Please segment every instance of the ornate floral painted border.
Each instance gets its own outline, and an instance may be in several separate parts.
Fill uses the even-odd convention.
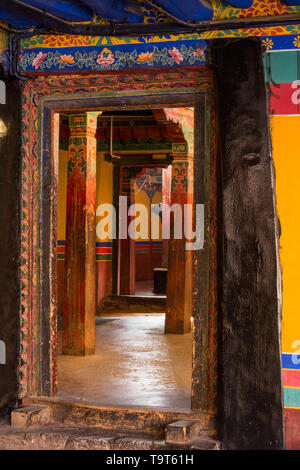
[[[104,47],[71,47],[51,49],[48,48],[23,50],[20,59],[20,72],[65,72],[92,71],[112,71],[143,68],[170,67],[178,67],[196,65],[205,65],[206,61],[206,41],[202,40],[196,41],[184,41],[164,43],[160,43],[156,45],[150,44],[136,44],[133,48],[132,45]],[[262,43],[266,51],[285,50],[300,50],[300,30],[298,34],[271,36],[261,36]]]
[[[131,68],[162,67],[196,65],[205,65],[205,54],[206,42],[201,40],[193,42],[182,42],[178,43],[172,42],[162,46],[161,44],[155,45],[139,44],[134,47],[130,46],[110,47],[88,47],[56,49],[39,49],[23,50],[20,61],[20,68],[21,72],[31,72],[44,71],[57,72],[76,71],[80,70],[85,71],[94,71],[119,70]]]

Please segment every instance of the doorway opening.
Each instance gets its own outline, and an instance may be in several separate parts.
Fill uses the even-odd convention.
[[[196,237],[193,200],[194,120],[194,107],[182,107],[140,109],[61,113],[59,146],[57,250],[58,334],[59,341],[58,372],[58,397],[94,404],[152,406],[186,409],[191,408],[192,376],[193,314],[192,251],[186,249],[187,243]]]
[[[191,275],[195,287],[192,293],[193,315],[191,408],[210,420],[214,419],[217,406],[217,336],[218,314],[217,279],[217,204],[215,119],[213,101],[213,73],[205,67],[172,70],[151,70],[146,73],[122,72],[111,75],[92,75],[80,77],[51,76],[27,82],[24,87],[23,129],[29,129],[22,136],[23,161],[22,172],[22,231],[20,280],[21,284],[19,385],[19,399],[43,397],[57,402],[61,393],[60,360],[68,355],[58,355],[57,322],[60,318],[57,292],[58,262],[58,240],[64,240],[58,236],[57,215],[57,197],[59,153],[59,121],[61,115],[70,115],[105,112],[112,112],[193,107],[195,122],[194,180],[193,189],[194,204],[205,205],[204,244],[203,248],[193,252],[193,267],[186,272]],[[118,253],[115,240],[107,245],[102,240],[99,246],[95,237],[93,243],[86,243],[83,247],[94,247],[88,266],[95,262],[97,279],[113,266],[111,274],[111,296],[118,296],[116,279],[118,274],[117,265],[113,261]],[[82,160],[86,146],[83,141],[81,147],[74,154],[77,169],[82,177],[91,176],[90,168],[86,172]],[[86,289],[88,275],[70,297],[86,302],[85,291],[91,292],[94,282]],[[83,249],[71,262],[76,269],[85,264],[85,259],[90,253]],[[72,132],[75,148],[81,139],[79,118]],[[88,232],[77,230],[81,247],[81,237],[95,236],[95,230]],[[182,289],[178,289],[172,298],[175,303],[182,301]],[[103,327],[116,325],[116,320],[103,323],[106,319],[102,315],[96,321],[101,321]],[[175,182],[183,181],[182,166],[178,165]],[[168,262],[168,274],[182,272]],[[71,357],[80,360],[93,360],[94,355]],[[66,263],[68,246],[76,247],[65,240],[64,254]],[[103,166],[102,176],[105,180],[109,167]],[[113,165],[113,183],[116,179],[117,165]],[[176,321],[175,327],[184,327],[184,322]],[[185,334],[171,334],[175,338],[188,336]],[[78,337],[75,344],[85,348]],[[175,244],[172,251],[182,253]],[[94,293],[95,297],[100,291],[97,286]],[[122,155],[113,148],[112,154]],[[66,173],[74,168],[73,161]],[[86,322],[94,326],[96,331],[96,322]],[[130,161],[133,167],[139,162]],[[77,211],[82,206],[74,205]],[[110,258],[105,266],[105,257]],[[178,282],[187,279],[178,277]],[[103,287],[105,283],[95,283]],[[92,334],[87,340],[96,336]]]

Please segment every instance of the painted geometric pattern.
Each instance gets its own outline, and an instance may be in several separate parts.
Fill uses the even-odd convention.
[[[99,262],[111,261],[112,259],[112,242],[96,242],[96,261]],[[57,249],[56,260],[59,261],[64,261],[65,259],[65,240],[57,240]]]
[[[284,404],[285,408],[300,409],[300,355],[289,353],[282,353],[282,368],[284,392]]]
[[[151,240],[151,245],[149,241],[135,241],[135,251],[137,254],[144,253],[150,253],[150,252],[154,253],[158,253],[162,252],[162,241],[158,240]]]

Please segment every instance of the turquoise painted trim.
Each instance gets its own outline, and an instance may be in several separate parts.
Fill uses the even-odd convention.
[[[284,399],[284,406],[287,407],[295,407],[300,408],[300,387],[299,389],[293,388],[285,388],[283,389]]]
[[[268,60],[270,61],[271,71],[271,75],[272,81],[279,84],[282,83],[291,83],[299,78],[300,80],[297,63],[297,59],[298,53],[300,56],[300,51],[291,51],[280,51],[269,54]],[[265,71],[265,75],[267,78],[267,72],[266,68],[267,64],[267,59],[266,54],[264,58]]]

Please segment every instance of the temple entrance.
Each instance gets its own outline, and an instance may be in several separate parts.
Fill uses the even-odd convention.
[[[24,371],[19,397],[43,397],[56,403],[66,399],[74,403],[85,402],[87,406],[95,401],[90,393],[92,385],[96,386],[98,407],[110,403],[96,378],[101,378],[109,396],[116,384],[114,378],[119,378],[114,408],[125,405],[131,390],[152,390],[150,398],[158,397],[153,405],[185,407],[188,402],[192,410],[213,423],[216,406],[217,373],[216,208],[216,147],[213,109],[211,99],[211,72],[202,68],[191,74],[188,70],[183,74],[168,72],[168,81],[161,84],[161,77],[155,73],[145,76],[132,76],[130,84],[121,73],[113,82],[112,89],[106,89],[100,76],[86,77],[80,89],[52,77],[46,88],[25,87],[32,110],[28,115],[32,147],[24,137],[24,151],[38,168],[33,178],[24,170],[23,180],[30,179],[32,201],[28,202],[27,192],[23,196],[23,207],[33,211],[34,218],[28,218],[32,236],[29,240],[29,266],[38,266],[39,275],[28,284],[28,295],[21,302],[25,329],[38,314],[40,330],[30,331],[31,354],[22,342],[21,359]],[[108,213],[114,206],[118,223],[122,207],[120,188],[121,167],[138,167],[166,169],[171,166],[171,206],[176,204],[181,208],[193,198],[193,204],[204,207],[204,245],[194,251],[186,250],[185,239],[176,235],[175,215],[171,210],[168,258],[167,292],[163,309],[144,312],[139,304],[137,311],[132,312],[132,295],[119,293],[119,262],[128,261],[128,250],[124,253],[118,243],[130,243],[134,237],[121,237],[110,228]],[[178,118],[171,113],[182,108],[192,109],[195,129],[194,152],[190,155],[182,139],[185,129],[166,137],[132,136],[132,131],[140,126],[115,126],[119,115],[125,113],[138,114],[137,123],[150,118],[160,132],[178,128]],[[130,209],[131,203],[127,197],[125,231],[131,226],[134,233],[139,215]],[[141,139],[149,145],[160,143],[163,147],[134,152],[125,143],[139,144]],[[124,312],[113,304],[120,299],[127,302],[129,296],[130,311]],[[162,393],[147,384],[146,376],[155,379]],[[164,215],[155,214],[159,229],[164,227]],[[180,379],[184,385],[184,401],[179,404]],[[141,393],[140,408],[151,402]],[[114,369],[109,361],[114,359],[124,367]],[[181,375],[179,380],[172,371],[172,362]],[[130,138],[119,138],[126,127]],[[140,92],[141,81],[150,87]],[[182,341],[190,336],[190,346],[185,346]],[[136,333],[129,343],[129,330]],[[60,176],[65,174],[65,184],[61,185]],[[61,217],[61,209],[65,204],[64,221]],[[163,300],[152,295],[153,303]],[[103,150],[98,147],[102,139],[105,144]],[[98,236],[103,228],[107,237]],[[186,217],[197,216],[196,210]],[[118,88],[122,82],[126,92]],[[151,355],[147,345],[157,354]],[[84,380],[83,370],[89,371]],[[146,369],[145,359],[150,361]]]

